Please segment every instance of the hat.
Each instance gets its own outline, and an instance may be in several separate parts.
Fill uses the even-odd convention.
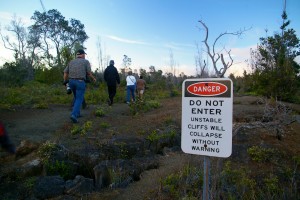
[[[80,49],[76,51],[76,55],[79,55],[86,54],[84,50],[82,49]]]

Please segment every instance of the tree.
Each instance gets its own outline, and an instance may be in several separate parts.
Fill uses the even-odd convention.
[[[11,65],[9,64],[6,66],[10,66],[15,65],[20,67],[23,68],[22,71],[27,71],[26,75],[22,77],[28,80],[32,80],[34,76],[33,73],[34,67],[33,67],[36,54],[34,53],[35,49],[39,46],[39,43],[35,42],[34,43],[35,36],[34,34],[28,35],[26,28],[23,23],[21,19],[14,16],[10,23],[10,25],[6,26],[6,30],[13,34],[10,34],[14,37],[13,41],[8,35],[3,35],[1,31],[0,32],[1,38],[3,42],[5,48],[14,52],[15,62],[11,63]]]
[[[224,77],[224,75],[230,66],[232,66],[233,62],[233,60],[231,56],[231,50],[226,50],[224,47],[223,49],[229,58],[229,60],[227,63],[225,60],[222,51],[218,52],[216,52],[216,45],[220,38],[221,38],[226,35],[232,35],[239,36],[243,34],[246,30],[241,30],[234,32],[225,32],[220,34],[215,40],[212,46],[212,50],[210,47],[208,43],[208,36],[209,30],[205,23],[203,21],[199,20],[199,23],[204,27],[205,31],[205,37],[204,41],[203,41],[206,47],[207,53],[209,56],[211,60],[217,77]],[[221,62],[223,66],[223,68],[218,69],[217,64],[220,58],[221,58]]]
[[[104,64],[104,58],[102,46],[101,39],[99,36],[97,39],[96,47],[97,45],[98,54],[97,58],[98,58],[99,69],[101,72],[102,74],[103,72],[105,67]]]
[[[11,25],[6,26],[6,29],[7,31],[12,33],[12,34],[15,38],[15,40],[11,41],[10,37],[7,35],[3,36],[2,32],[0,32],[3,43],[5,48],[10,50],[13,51],[14,51],[16,59],[25,58],[27,47],[27,34],[26,29],[20,18],[18,20],[15,15],[9,24]]]
[[[128,69],[131,64],[132,61],[131,58],[130,58],[126,55],[125,54],[123,60],[123,64],[126,70],[127,69],[130,70]]]
[[[139,75],[144,77],[145,79],[147,77],[147,73],[145,69],[141,68],[139,70]]]
[[[165,88],[165,82],[162,82],[163,78],[163,71],[161,70],[157,70],[156,71],[155,66],[151,65],[150,67],[149,65],[149,73],[150,77],[149,75],[150,82],[155,84],[158,88]]]
[[[207,67],[206,65],[206,61],[202,59],[202,51],[200,51],[198,43],[196,43],[197,53],[195,56],[196,73],[196,77],[202,78],[206,78],[209,77],[208,71],[206,67]]]
[[[176,70],[177,72],[176,67],[177,63],[175,62],[173,53],[172,49],[170,49],[169,60],[170,58],[169,62],[170,66],[170,72],[168,72],[174,75],[172,76],[176,76]]]
[[[149,68],[150,75],[152,73],[154,73],[156,72],[155,66],[151,65]]]
[[[290,100],[294,95],[298,88],[299,74],[300,65],[295,62],[295,58],[300,55],[300,47],[299,40],[296,35],[295,30],[291,29],[287,29],[290,23],[287,19],[287,15],[284,10],[282,16],[283,22],[280,33],[276,33],[272,36],[269,36],[265,38],[260,38],[260,43],[257,48],[251,52],[251,66],[253,70],[253,74],[252,74],[254,83],[253,88],[257,93],[264,95],[269,97],[278,98],[282,100]]]
[[[46,59],[49,66],[52,67],[56,66],[63,67],[63,64],[61,59],[61,55],[62,51],[66,48],[73,49],[75,44],[80,43],[83,47],[83,43],[88,39],[88,37],[84,29],[84,25],[78,20],[74,19],[67,20],[63,17],[59,11],[53,9],[46,12],[42,12],[36,11],[35,12],[31,19],[35,21],[33,25],[29,27],[30,33],[34,33],[39,35],[39,40],[42,45],[40,47],[43,51]],[[52,54],[53,48],[56,55]]]

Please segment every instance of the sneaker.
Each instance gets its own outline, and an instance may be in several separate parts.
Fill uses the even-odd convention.
[[[112,104],[111,100],[109,99],[108,98],[107,102],[110,107]]]
[[[69,118],[71,119],[73,123],[78,123],[78,122],[77,118],[73,115]]]

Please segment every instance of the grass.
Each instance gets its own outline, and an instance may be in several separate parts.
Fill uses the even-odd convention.
[[[216,160],[212,160],[211,171],[213,175],[211,179],[211,190],[212,199],[245,199],[249,200],[268,199],[289,199],[294,200],[299,199],[299,192],[296,185],[299,180],[295,182],[295,177],[289,176],[284,176],[280,175],[280,171],[288,170],[288,165],[282,168],[274,167],[274,163],[268,163],[268,171],[264,170],[264,174],[259,171],[252,171],[253,168],[247,164],[236,163],[230,160],[225,161],[221,171],[217,172]],[[169,197],[165,199],[202,199],[203,169],[196,165],[188,164],[181,170],[177,172],[172,172],[167,176],[160,179],[160,197]]]
[[[202,170],[194,166],[187,164],[183,169],[178,172],[169,174],[167,177],[161,179],[160,184],[161,182],[162,191],[163,191],[167,192],[169,197],[172,199],[182,199],[182,197],[185,199],[198,199],[199,195],[199,191],[201,190],[203,183],[203,175]]]
[[[130,111],[131,115],[136,115],[140,113],[149,111],[161,107],[161,103],[157,100],[148,100],[146,101],[138,101],[135,103],[131,103],[130,106]]]
[[[13,109],[13,106],[28,106],[41,109],[48,108],[48,104],[68,104],[72,101],[73,95],[67,95],[65,86],[58,84],[49,85],[33,81],[27,83],[21,87],[0,87],[0,109]],[[97,86],[88,84],[85,95],[86,100],[91,104],[99,105],[101,103],[106,103],[108,97],[106,84],[101,83]],[[167,98],[171,96],[164,89],[158,88],[159,89],[146,90],[144,97],[148,103],[144,106],[146,110],[150,108],[159,107],[158,99]],[[125,87],[120,86],[114,99],[114,103],[122,103],[125,101],[126,93]],[[178,96],[180,92],[176,91],[172,91],[175,95],[172,96]]]

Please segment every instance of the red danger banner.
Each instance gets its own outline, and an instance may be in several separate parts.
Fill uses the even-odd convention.
[[[214,82],[198,82],[193,84],[189,86],[188,85],[187,91],[192,94],[199,96],[216,96],[225,93],[228,89],[229,88],[225,85],[220,83]]]

